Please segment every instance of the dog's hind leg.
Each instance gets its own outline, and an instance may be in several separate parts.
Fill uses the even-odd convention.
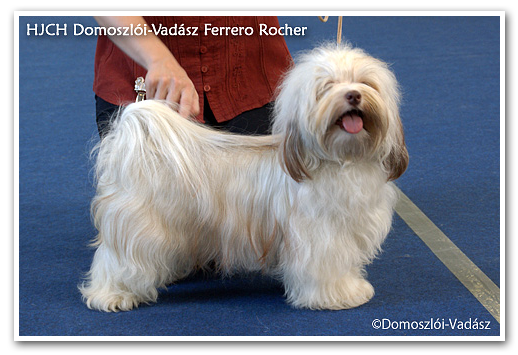
[[[121,265],[122,261],[118,257],[111,249],[102,243],[96,250],[91,268],[87,276],[87,279],[79,288],[83,296],[83,300],[89,308],[109,312],[124,311],[132,309],[145,300],[145,298],[136,294],[128,288],[127,280],[124,274],[128,273],[127,268]],[[153,300],[153,297],[147,296],[146,298]],[[152,289],[148,294],[153,294]]]
[[[158,295],[157,288],[164,287],[169,283],[180,277],[185,276],[186,265],[178,265],[178,260],[186,260],[180,257],[182,246],[178,245],[172,245],[171,237],[166,234],[165,229],[157,216],[148,208],[135,208],[131,212],[131,207],[127,206],[112,214],[105,210],[98,224],[99,234],[98,245],[87,280],[79,287],[86,305],[91,308],[106,311],[130,310],[140,303],[156,302]]]

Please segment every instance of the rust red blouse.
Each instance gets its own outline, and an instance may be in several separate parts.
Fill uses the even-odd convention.
[[[204,17],[182,16],[172,17],[145,17],[148,30],[160,30],[158,36],[167,46],[194,83],[200,99],[200,115],[196,118],[203,122],[203,99],[205,94],[217,121],[222,122],[230,119],[245,111],[260,107],[271,101],[280,78],[290,65],[292,60],[284,39],[281,35],[270,36],[259,32],[259,26],[280,27],[276,17],[228,17],[210,16]],[[140,76],[145,77],[146,71],[126,55],[106,36],[99,36],[95,55],[94,82],[93,88],[96,95],[113,104],[124,105],[135,101],[136,94],[134,90],[135,79]],[[241,35],[232,35],[230,29],[241,30]],[[180,35],[181,26],[185,31],[185,35]],[[196,34],[192,30],[197,27]],[[190,33],[186,31],[189,27]]]

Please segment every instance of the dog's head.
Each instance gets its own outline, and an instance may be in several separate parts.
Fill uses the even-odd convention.
[[[394,180],[404,172],[408,164],[408,153],[405,145],[403,129],[399,114],[399,89],[395,77],[386,64],[368,55],[361,50],[335,44],[315,49],[301,56],[294,67],[287,73],[279,89],[275,105],[275,119],[272,133],[282,135],[280,154],[286,170],[295,181],[301,181],[311,177],[311,172],[327,160],[341,164],[364,159],[374,159],[380,162],[387,175],[387,180]]]

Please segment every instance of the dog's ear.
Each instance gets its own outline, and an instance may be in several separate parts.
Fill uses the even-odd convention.
[[[388,173],[388,181],[396,180],[398,178],[404,173],[408,166],[409,160],[409,156],[405,141],[403,128],[399,116],[396,121],[398,125],[397,130],[396,138],[394,143],[387,158],[383,162],[384,166]]]
[[[307,178],[312,179],[305,164],[305,158],[304,147],[298,126],[293,121],[287,125],[284,137],[281,143],[280,151],[282,160],[285,170],[295,181],[300,182]]]

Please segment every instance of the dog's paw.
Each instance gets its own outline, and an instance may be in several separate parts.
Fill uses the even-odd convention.
[[[373,286],[365,279],[352,279],[354,280],[349,280],[341,299],[330,307],[329,309],[345,309],[354,308],[362,305],[366,303],[371,300],[375,293]]]
[[[138,307],[139,301],[136,296],[128,292],[112,293],[101,292],[97,293],[93,293],[83,292],[83,299],[88,308],[101,311],[108,312],[128,311],[134,308]]]
[[[294,306],[298,308],[306,308],[314,310],[338,310],[354,308],[367,303],[374,295],[374,289],[370,283],[364,279],[360,278],[352,278],[348,277],[335,284],[322,287],[318,290],[299,290],[297,297],[288,297],[288,301]]]

